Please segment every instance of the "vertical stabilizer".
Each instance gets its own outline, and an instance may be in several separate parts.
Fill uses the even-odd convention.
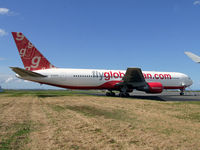
[[[18,32],[12,32],[13,37],[15,41],[17,47],[21,58],[23,63],[26,70],[30,70],[31,71],[45,69],[54,68],[54,66],[38,51],[35,47],[23,34],[24,33]]]

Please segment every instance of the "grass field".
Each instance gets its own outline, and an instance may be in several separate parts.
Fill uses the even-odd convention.
[[[165,149],[198,150],[200,146],[200,102],[164,102],[149,100],[144,100],[114,97],[94,96],[71,91],[6,91],[0,94],[0,149],[4,150],[11,149],[29,149],[33,150],[38,149],[69,149],[76,150],[89,149],[93,150],[100,149],[150,149]]]

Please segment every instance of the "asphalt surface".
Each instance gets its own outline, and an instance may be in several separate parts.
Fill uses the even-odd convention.
[[[181,96],[180,93],[181,92],[172,91],[174,92],[169,91],[165,91],[160,94],[148,94],[144,92],[137,91],[133,91],[135,92],[131,93],[131,97],[133,98],[144,99],[154,100],[163,101],[200,101],[200,92],[191,92],[187,91],[186,90],[185,95]]]
[[[144,92],[136,91],[132,91],[134,92],[130,93],[130,97],[128,98],[139,99],[151,100],[162,101],[200,101],[200,92],[196,92],[188,91],[185,92],[185,95],[181,96],[180,97],[180,92],[178,91],[164,91],[160,94],[148,94]],[[89,93],[88,94],[100,96],[105,96],[105,93],[96,93],[98,94],[91,93],[93,94]],[[116,97],[118,96],[116,93]]]

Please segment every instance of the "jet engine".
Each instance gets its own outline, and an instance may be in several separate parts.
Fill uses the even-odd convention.
[[[163,85],[159,82],[149,82],[151,83],[147,83],[147,86],[140,88],[142,87],[138,88],[136,89],[142,91],[143,91],[147,93],[161,93],[163,90]]]
[[[148,88],[149,86],[148,90],[144,91],[147,93],[162,93],[163,89],[163,85],[159,82],[151,82],[149,83],[148,84]]]

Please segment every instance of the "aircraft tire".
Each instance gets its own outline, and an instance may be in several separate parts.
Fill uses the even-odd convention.
[[[129,97],[130,96],[129,93],[125,93],[121,92],[119,93],[119,97]]]

